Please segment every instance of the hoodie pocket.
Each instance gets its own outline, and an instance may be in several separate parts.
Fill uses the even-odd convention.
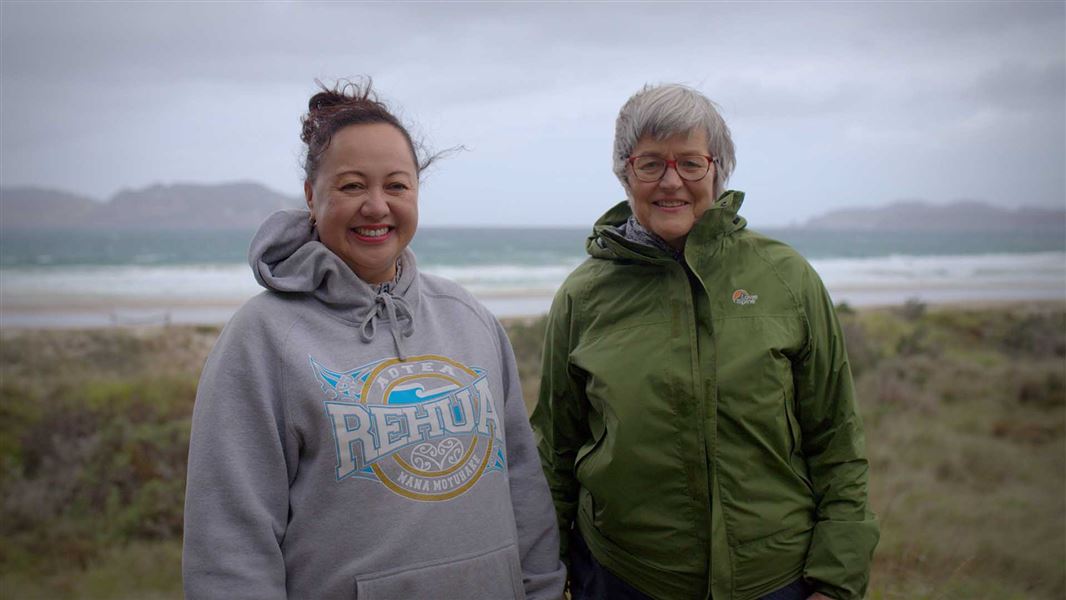
[[[360,600],[404,600],[438,598],[470,598],[498,600],[525,599],[518,549],[513,544],[488,552],[395,570],[364,575],[357,578],[355,586],[355,599]]]

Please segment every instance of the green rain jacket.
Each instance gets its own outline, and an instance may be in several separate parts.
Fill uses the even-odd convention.
[[[569,276],[555,297],[549,317],[539,400],[532,418],[559,521],[564,559],[572,527],[577,526],[598,562],[654,599],[752,600],[804,576],[822,593],[840,600],[863,597],[879,528],[867,505],[867,459],[843,337],[829,297],[815,271],[790,247],[745,229],[745,220],[737,215],[744,193],[727,191],[705,213],[687,237],[683,265],[662,251],[625,240],[616,230],[632,213],[625,201],[612,208],[597,223],[586,244],[590,257]]]

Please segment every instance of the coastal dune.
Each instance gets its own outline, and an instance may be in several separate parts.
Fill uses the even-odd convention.
[[[872,506],[882,522],[882,541],[875,556],[870,598],[1059,598],[1066,589],[1066,301],[931,306],[915,301],[888,307],[840,310],[867,432]],[[7,597],[180,598],[181,530],[189,423],[200,368],[220,330],[219,326],[138,325],[81,329],[1,329],[0,347],[0,587]],[[544,318],[507,319],[505,325],[517,355],[527,408],[531,409],[537,393]]]

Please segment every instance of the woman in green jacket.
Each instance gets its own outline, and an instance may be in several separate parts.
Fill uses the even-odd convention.
[[[744,193],[722,190],[736,161],[729,130],[712,103],[697,91],[677,84],[643,88],[623,106],[617,120],[613,166],[629,198],[610,209],[596,224],[586,244],[590,257],[570,275],[555,297],[549,317],[540,398],[532,419],[556,507],[574,600],[628,598],[741,600],[854,599],[863,597],[879,529],[867,505],[867,461],[842,334],[828,294],[811,266],[790,247],[748,230],[738,213]]]

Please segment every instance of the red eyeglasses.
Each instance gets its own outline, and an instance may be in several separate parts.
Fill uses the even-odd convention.
[[[680,156],[675,161],[652,155],[630,156],[628,160],[637,179],[644,182],[656,182],[662,179],[665,175],[667,168],[673,167],[681,179],[688,181],[700,181],[709,173],[710,167],[714,160],[713,156],[705,155],[688,155]]]

